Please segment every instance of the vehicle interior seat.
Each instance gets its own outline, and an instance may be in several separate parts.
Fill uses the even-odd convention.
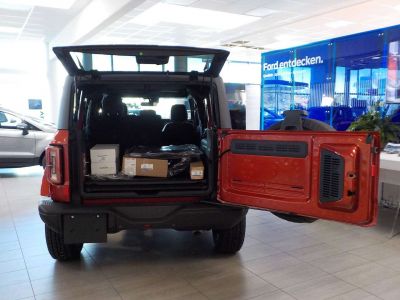
[[[160,115],[157,115],[155,110],[142,110],[137,118],[136,125],[135,123],[136,138],[135,145],[156,146],[161,146],[161,133],[163,126],[163,122]]]
[[[185,105],[181,104],[176,104],[171,107],[171,122],[167,123],[164,127],[162,131],[162,139],[163,145],[171,145],[194,144],[198,144],[196,137],[196,132],[194,127],[192,123],[188,122],[188,116],[187,111]]]
[[[120,144],[123,139],[122,131],[123,133],[125,120],[127,116],[126,111],[122,102],[122,98],[117,95],[110,94],[103,97],[101,101],[101,106],[95,103],[91,102],[88,109],[87,128],[88,138],[91,145],[99,144],[103,143],[108,144]]]

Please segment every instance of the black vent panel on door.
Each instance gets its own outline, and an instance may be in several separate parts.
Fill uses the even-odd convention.
[[[343,197],[344,181],[344,158],[328,150],[321,150],[320,167],[320,202],[322,203],[339,201]]]
[[[306,142],[288,141],[268,141],[264,140],[260,141],[256,140],[232,140],[231,145],[231,152],[234,154],[259,155],[262,156],[272,156],[285,157],[302,158],[306,157],[308,153],[308,145]]]

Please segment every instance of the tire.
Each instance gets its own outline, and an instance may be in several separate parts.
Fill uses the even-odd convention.
[[[80,254],[83,247],[83,243],[71,244],[64,244],[64,240],[62,235],[50,229],[46,224],[45,228],[45,232],[47,247],[50,255],[55,259],[60,261],[64,261],[75,260],[80,258]]]
[[[308,131],[335,131],[335,129],[327,124],[318,120],[308,119],[309,118],[304,118],[302,119],[303,125],[303,130]],[[283,121],[280,121],[270,126],[267,130],[280,130],[282,122]]]
[[[43,153],[40,158],[39,161],[39,165],[42,166],[43,169],[45,169],[46,165],[46,157],[44,153]]]
[[[308,131],[335,131],[335,129],[327,124],[318,120],[309,119],[307,118],[303,118],[302,120],[303,130]],[[318,219],[297,215],[293,214],[289,214],[277,212],[272,212],[274,215],[280,218],[290,222],[297,223],[312,223],[316,221]],[[276,123],[269,127],[268,130],[280,130],[282,121],[277,123]]]
[[[233,227],[229,229],[223,230],[213,230],[214,249],[217,253],[228,254],[234,254],[240,250],[243,244],[245,238],[246,224],[246,216],[240,222]]]

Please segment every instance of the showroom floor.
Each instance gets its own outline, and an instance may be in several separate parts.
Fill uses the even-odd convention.
[[[249,212],[247,235],[244,247],[236,256],[223,257],[213,254],[211,236],[209,232],[195,233],[186,233],[167,230],[141,232],[137,231],[125,232],[109,236],[108,244],[91,244],[85,245],[81,260],[73,263],[58,263],[49,256],[46,249],[43,225],[37,213],[37,203],[42,171],[39,167],[19,169],[0,169],[0,299],[191,299],[354,299],[400,299],[400,236],[388,238],[389,228],[382,226],[367,229],[330,222],[318,221],[312,224],[294,224],[278,219],[269,213],[254,211]]]

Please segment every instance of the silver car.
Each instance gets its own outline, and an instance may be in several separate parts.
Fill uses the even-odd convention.
[[[0,168],[19,167],[23,167],[36,165],[40,165],[44,166],[45,162],[45,148],[53,138],[56,131],[55,125],[51,123],[48,123],[41,119],[23,115],[2,107],[0,107]]]

